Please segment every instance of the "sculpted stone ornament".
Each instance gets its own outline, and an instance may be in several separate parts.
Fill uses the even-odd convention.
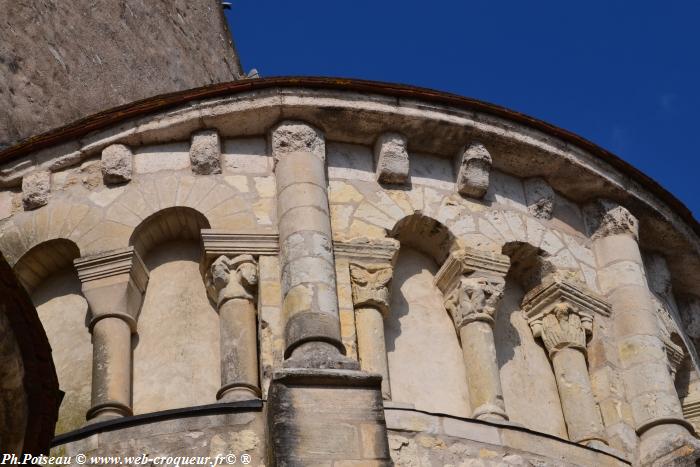
[[[254,259],[251,255],[240,255],[231,259],[226,256],[221,256],[212,263],[208,276],[208,290],[211,297],[217,304],[220,307],[225,301],[233,299],[244,299],[253,300],[255,288],[258,283],[258,274],[257,265]]]
[[[498,304],[503,295],[505,286],[505,277],[510,265],[509,258],[503,255],[466,248],[452,253],[435,276],[435,283],[445,296],[445,306],[452,317],[462,345],[472,417],[479,419],[498,421],[508,420],[505,408],[493,332],[494,318]]]
[[[523,310],[535,338],[541,339],[552,363],[569,436],[572,441],[594,446],[600,443],[607,444],[601,414],[593,396],[590,378],[586,361],[586,347],[588,338],[592,335],[594,313],[607,317],[610,313],[610,306],[599,297],[586,289],[580,284],[564,279],[554,274],[545,278],[542,283],[527,293],[523,301]]]
[[[457,159],[455,171],[457,175],[456,189],[459,194],[466,196],[481,199],[487,192],[490,180],[490,172],[492,164],[492,159],[490,154],[483,144],[475,142],[464,149]]]
[[[637,239],[639,235],[639,220],[625,208],[612,201],[603,199],[599,199],[584,208],[585,219],[590,235],[593,240],[621,234],[628,234]]]
[[[352,293],[355,316],[359,359],[362,370],[382,375],[382,396],[384,400],[391,400],[391,395],[384,329],[384,319],[389,315],[390,293],[389,285],[392,277],[393,271],[390,263],[374,263],[352,262],[348,265],[350,269]]]
[[[221,342],[221,365],[222,385],[217,394],[217,400],[228,402],[258,398],[261,394],[258,377],[257,336],[257,313],[254,301],[255,290],[258,283],[258,266],[252,255],[244,254],[233,257],[220,256],[211,265],[206,277],[207,287],[210,297],[216,302],[220,318]]]
[[[493,325],[497,305],[503,295],[505,281],[499,277],[490,278],[482,277],[462,277],[458,287],[453,290],[446,300],[445,304],[458,330],[472,321],[483,321]]]
[[[388,265],[378,264],[368,264],[350,263],[350,271],[352,282],[353,303],[356,308],[361,307],[375,307],[381,312],[383,316],[387,315],[389,308],[390,294],[388,286],[391,280],[393,272],[392,268]]]
[[[542,317],[540,321],[531,322],[534,336],[541,338],[550,356],[564,348],[570,348],[579,350],[584,353],[586,352],[586,346],[587,338],[591,335],[593,318],[575,307],[564,302],[561,302],[553,307],[551,311]]]

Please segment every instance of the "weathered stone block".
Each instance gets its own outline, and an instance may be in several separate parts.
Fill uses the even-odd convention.
[[[553,190],[549,184],[544,179],[536,177],[527,179],[523,182],[526,200],[529,212],[535,217],[546,220],[551,219],[555,202],[555,195]]]
[[[374,156],[376,164],[376,178],[378,182],[390,184],[403,184],[408,181],[409,171],[409,159],[407,149],[407,138],[401,134],[395,133],[385,133],[380,136],[375,143],[374,152]]]
[[[485,195],[489,185],[492,159],[490,154],[483,144],[474,142],[463,151],[457,158],[455,172],[457,174],[456,187],[457,192],[462,195],[480,199]]]
[[[585,221],[591,237],[595,239],[621,234],[628,234],[637,239],[639,232],[639,220],[625,208],[612,201],[601,199],[587,205],[584,209]]]
[[[284,154],[293,153],[310,153],[320,160],[325,160],[325,139],[323,133],[319,130],[303,122],[297,121],[283,121],[274,128],[270,133],[270,146],[276,162],[279,161],[279,157]]]
[[[106,184],[111,184],[122,183],[130,181],[132,177],[133,163],[133,154],[129,147],[121,144],[115,144],[107,147],[102,151],[101,162],[101,168],[103,179]]]
[[[46,171],[40,171],[24,176],[22,179],[22,199],[25,210],[30,210],[38,208],[47,204],[49,199],[51,174]]]
[[[269,393],[268,421],[274,465],[322,465],[332,462],[336,465],[343,461],[363,461],[368,465],[391,466],[381,392],[381,377],[357,371],[321,369],[288,369],[274,374]]]
[[[203,175],[217,174],[221,173],[221,145],[218,132],[212,129],[208,129],[197,132],[192,135],[189,155],[191,166],[193,173]]]

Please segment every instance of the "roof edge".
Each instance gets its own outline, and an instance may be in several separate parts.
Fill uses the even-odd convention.
[[[0,164],[50,146],[81,137],[92,132],[127,119],[167,109],[190,101],[213,98],[233,94],[279,87],[284,88],[300,87],[372,93],[401,98],[409,98],[481,112],[508,119],[528,126],[572,144],[593,154],[634,180],[665,203],[675,212],[700,236],[700,225],[686,205],[652,178],[611,152],[580,136],[534,117],[497,105],[455,94],[409,85],[345,78],[299,76],[250,79],[219,83],[192,89],[159,95],[120,106],[82,118],[69,124],[26,139],[0,151]]]

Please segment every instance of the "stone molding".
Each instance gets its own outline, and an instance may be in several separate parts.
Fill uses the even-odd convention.
[[[526,294],[522,303],[522,310],[536,338],[541,337],[550,355],[564,347],[576,348],[585,352],[586,348],[587,337],[591,334],[594,315],[610,316],[612,310],[610,304],[597,295],[580,284],[555,276],[550,276],[541,284]]]
[[[390,296],[389,284],[392,278],[393,272],[391,265],[386,263],[380,264],[373,264],[350,262],[350,269],[353,303],[355,308],[368,307],[372,307],[378,309],[385,319],[389,312]]]
[[[239,233],[215,229],[202,229],[201,234],[203,254],[203,265],[205,269],[210,267],[215,259],[223,255],[231,257],[243,254],[249,254],[253,256],[275,256],[279,254],[279,237],[277,233]],[[349,240],[333,241],[333,246],[335,257],[357,262],[384,263],[393,264],[401,244],[397,240],[389,238],[379,239],[369,239],[361,237],[356,239]]]
[[[112,251],[97,255],[74,259],[74,265],[76,269],[80,280],[85,285],[89,287],[91,282],[123,274],[129,274],[134,283],[142,293],[145,292],[148,281],[149,275],[148,271],[141,258],[132,246],[126,248]]]
[[[390,265],[394,263],[400,246],[400,242],[394,239],[389,238],[379,239],[368,239],[364,237],[345,241],[334,241],[333,245],[336,258],[345,258],[352,262],[386,263]]]
[[[254,257],[261,256],[276,256],[279,252],[278,233],[237,233],[224,230],[208,229],[201,229],[201,238],[203,255],[202,264],[203,276],[216,259],[223,255],[232,258],[239,255],[249,254]]]
[[[216,303],[218,308],[226,301],[234,299],[240,299],[253,300],[258,282],[258,265],[252,255],[247,254],[243,254],[230,258],[225,255],[219,256],[212,264],[207,272],[205,281],[208,293],[211,299]]]
[[[482,251],[467,247],[451,253],[436,275],[434,281],[435,284],[443,293],[446,297],[459,283],[459,280],[462,275],[469,275],[477,273],[486,276],[505,276],[510,268],[510,260],[507,256],[496,253]]]
[[[639,236],[639,220],[624,207],[612,201],[604,199],[599,199],[587,205],[584,209],[584,216],[590,235],[593,240],[614,235],[623,234],[628,234],[633,236],[637,241]]]

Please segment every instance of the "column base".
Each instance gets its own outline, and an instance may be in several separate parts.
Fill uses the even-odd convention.
[[[274,465],[299,466],[328,464],[332,461],[356,461],[358,465],[391,466],[381,391],[381,376],[352,370],[289,368],[274,373],[268,396],[268,425]]]
[[[498,422],[501,421],[508,421],[509,419],[505,411],[500,407],[496,405],[486,404],[479,407],[473,412],[472,417],[479,420],[492,421]]]
[[[86,418],[87,420],[86,425],[88,425],[125,417],[133,415],[131,408],[125,405],[116,402],[114,403],[107,403],[94,406],[89,409],[86,414]]]
[[[640,450],[640,465],[646,467],[693,466],[700,457],[700,440],[691,435],[684,426],[677,424],[664,424],[651,427],[641,435]]]
[[[354,370],[360,370],[359,362],[348,357],[342,354],[336,346],[327,342],[312,341],[301,344],[293,350],[289,358],[283,362],[283,367],[292,369],[296,368]]]
[[[223,386],[217,393],[216,397],[218,402],[233,402],[249,400],[261,399],[261,393],[260,389],[254,386],[243,385],[234,383],[234,384]]]

